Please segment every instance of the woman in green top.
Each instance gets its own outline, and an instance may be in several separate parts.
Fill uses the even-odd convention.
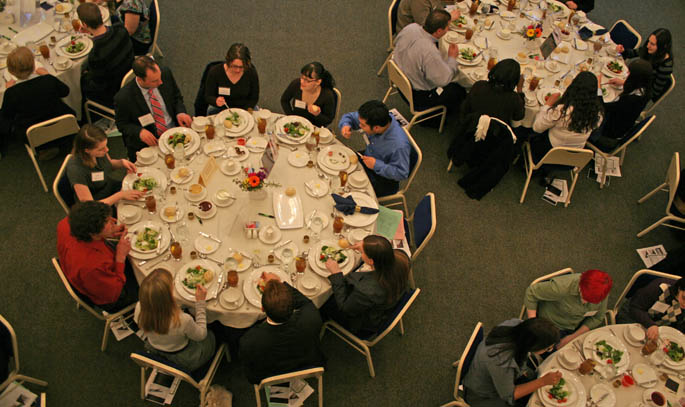
[[[80,130],[74,139],[74,144],[71,158],[67,165],[66,171],[68,179],[74,190],[77,201],[83,201],[98,200],[109,205],[113,205],[122,199],[131,200],[136,200],[142,197],[144,193],[136,190],[121,191],[121,182],[112,178],[113,169],[124,168],[131,174],[137,171],[136,166],[127,159],[111,159],[108,154],[107,137],[102,129],[86,123]]]
[[[117,10],[121,20],[129,33],[133,46],[134,54],[137,56],[146,54],[148,51],[152,42],[152,33],[149,25],[150,19],[150,7],[145,0],[124,0]]]

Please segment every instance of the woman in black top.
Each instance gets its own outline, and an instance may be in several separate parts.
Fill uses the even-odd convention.
[[[387,319],[406,290],[409,270],[409,260],[406,254],[400,250],[393,250],[391,243],[384,237],[376,235],[366,236],[363,241],[355,244],[352,248],[361,252],[361,257],[364,263],[359,269],[344,276],[337,262],[331,259],[326,262],[326,267],[332,274],[328,277],[332,286],[333,294],[321,309],[324,319],[332,319],[339,323],[351,332],[360,337],[367,338],[373,336]]]
[[[334,119],[337,101],[333,89],[335,83],[331,74],[318,62],[313,62],[304,66],[301,70],[301,77],[292,81],[284,92],[281,98],[281,105],[286,115],[298,115],[308,119],[314,126],[328,126]]]
[[[242,43],[234,43],[229,49],[226,56],[225,63],[214,66],[208,71],[205,84],[205,100],[209,106],[207,114],[214,114],[229,107],[245,109],[256,107],[259,97],[259,79],[256,69],[252,63],[249,49]]]
[[[590,135],[590,141],[603,151],[609,151],[616,148],[632,127],[649,100],[651,92],[652,67],[648,62],[639,58],[628,65],[629,75],[624,84],[622,92],[614,102],[604,104],[604,119],[602,125]]]
[[[496,64],[488,74],[488,80],[476,82],[467,96],[462,107],[462,118],[472,113],[480,115],[485,114],[499,119],[510,125],[512,121],[524,119],[525,110],[524,96],[522,92],[522,85],[519,80],[520,76],[520,66],[518,62],[512,59],[505,59]]]
[[[623,54],[623,57],[627,59],[637,57],[648,61],[652,66],[654,78],[653,77],[651,99],[655,102],[665,93],[671,82],[671,75],[673,71],[672,37],[670,31],[664,28],[659,28],[652,33],[644,44],[638,50],[632,49],[626,49],[621,45],[617,45],[617,51]],[[622,80],[615,78],[610,80],[610,83],[618,85],[624,84]]]

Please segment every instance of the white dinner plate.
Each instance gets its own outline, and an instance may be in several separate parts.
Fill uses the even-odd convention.
[[[122,190],[129,190],[133,189],[133,185],[136,180],[140,178],[152,178],[156,180],[157,186],[160,190],[165,190],[167,186],[167,179],[164,173],[156,168],[149,167],[137,168],[137,173],[130,173],[126,175],[122,181]],[[149,195],[152,191],[146,191]]]
[[[180,133],[190,137],[190,141],[184,145],[185,157],[187,157],[197,151],[200,146],[200,138],[197,132],[196,132],[190,128],[180,127],[175,127],[167,130],[160,136],[158,144],[160,151],[164,154],[173,153],[173,149],[169,143],[169,138],[175,134]]]
[[[336,242],[332,241],[323,241],[311,246],[307,259],[311,269],[316,273],[322,277],[327,278],[330,274],[326,268],[324,263],[319,260],[321,248],[324,244],[338,248],[339,248]],[[341,271],[345,275],[351,271],[356,266],[356,258],[353,250],[348,249],[344,252],[348,257],[344,262],[340,264]]]
[[[605,372],[611,377],[625,372],[628,368],[630,364],[630,354],[622,341],[609,332],[603,331],[593,331],[586,336],[583,343],[584,356],[589,359],[592,359],[598,362],[598,367]],[[623,354],[619,362],[614,366],[607,363],[607,360],[602,359],[597,355],[595,343],[602,340],[603,340],[613,348],[622,351]]]
[[[170,180],[175,183],[178,184],[184,184],[192,180],[193,174],[194,176],[194,172],[191,168],[187,167],[178,167],[171,171],[170,176]],[[180,177],[180,172],[182,168],[186,168],[188,170],[188,174],[184,177]]]
[[[245,110],[237,108],[230,108],[221,111],[216,116],[216,122],[221,124],[225,130],[225,135],[232,137],[237,137],[238,134],[243,135],[253,127],[254,123],[254,118]],[[231,114],[236,113],[240,116],[238,126],[234,125],[230,128],[225,127],[225,119]]]
[[[326,168],[338,172],[344,170],[350,167],[351,163],[349,156],[354,153],[348,148],[339,144],[331,145],[324,148],[319,152],[319,163]]]
[[[549,11],[556,15],[560,17],[566,17],[570,14],[570,9],[563,3],[559,1],[553,0],[548,0],[548,5]],[[560,8],[559,11],[555,11],[550,5],[552,5],[552,4]]]
[[[595,407],[614,407],[616,404],[616,395],[612,387],[604,383],[600,383],[594,385],[590,390],[590,394],[591,400],[595,402]],[[605,398],[601,402],[596,402],[603,397]],[[605,397],[604,396],[608,393],[609,394]]]
[[[188,262],[179,268],[176,273],[175,279],[177,283],[177,291],[190,296],[192,302],[195,300],[195,288],[190,288],[183,284],[183,280],[187,274],[187,270],[190,268],[194,268],[198,265],[205,269],[213,271],[214,275],[212,279],[204,288],[206,288],[208,293],[213,291],[212,290],[216,284],[221,271],[215,263],[208,260],[198,259]],[[182,290],[178,290],[179,286]]]
[[[483,60],[483,56],[481,52],[480,54],[474,45],[470,47],[466,47],[460,48],[458,57],[457,58],[457,62],[462,65],[467,66],[473,66],[478,64]],[[461,52],[466,50],[469,49],[473,52],[477,54],[477,56],[471,60],[470,61],[462,58],[462,56]]]
[[[320,198],[328,194],[329,190],[328,183],[318,178],[317,178],[304,182],[305,186],[304,189],[307,194],[315,198]]]
[[[680,347],[685,347],[685,335],[673,328],[668,326],[660,326],[659,329],[659,337],[663,340],[668,340],[677,343]],[[665,360],[665,364],[677,370],[681,370],[685,368],[685,359],[678,362],[673,361],[667,354]],[[663,350],[661,349],[657,349],[657,352]]]
[[[281,229],[294,229],[304,227],[304,218],[302,202],[298,194],[291,196],[286,195],[283,189],[273,192],[273,205],[276,224]]]
[[[217,251],[221,244],[209,238],[202,236],[198,236],[194,241],[194,246],[196,250],[200,253],[208,255],[213,253]]]
[[[473,27],[473,21],[470,17],[466,15],[462,15],[464,22],[456,25],[456,21],[450,22],[448,29],[454,31],[464,33],[469,26]]]
[[[73,59],[76,59],[84,56],[88,54],[93,47],[93,43],[91,39],[83,34],[78,36],[74,36],[76,42],[83,42],[85,46],[82,50],[76,53],[70,53],[66,51],[66,47],[70,44],[72,36],[68,36],[57,42],[56,47],[56,52],[60,55]]]
[[[183,208],[179,205],[165,205],[158,211],[161,219],[166,222],[170,223],[174,223],[182,219],[183,219],[184,213]],[[167,207],[171,207],[172,206],[176,206],[175,216],[171,217],[167,217],[165,214],[164,216],[164,211]]]
[[[73,5],[69,3],[58,3],[55,7],[55,14],[61,14],[61,15],[70,13],[73,9]]]
[[[576,380],[571,379],[576,376],[572,373],[564,371],[562,377],[565,382],[564,387],[569,393],[565,402],[560,402],[554,399],[549,399],[548,392],[553,386],[544,386],[538,389],[538,397],[546,406],[555,407],[566,407],[573,406],[579,401],[579,391],[578,387],[583,387],[576,378]]]
[[[129,228],[129,233],[132,245],[132,249],[129,253],[130,256],[136,259],[142,260],[151,259],[159,256],[160,253],[164,253],[168,248],[171,240],[171,236],[168,228],[164,227],[158,221],[149,221],[147,222],[139,223],[134,225]],[[138,231],[142,231],[146,226],[154,228],[161,231],[160,246],[159,251],[155,250],[144,252],[133,249],[135,236],[133,232]]]
[[[327,174],[332,175],[338,178],[339,170],[334,170],[329,168],[323,164],[323,154],[320,152],[317,156],[316,161],[320,169]],[[345,170],[350,173],[357,168],[358,163],[353,163]],[[348,157],[355,152],[345,147],[341,146],[340,147],[345,149],[348,153]]]
[[[627,73],[627,68],[624,62],[620,60],[616,59],[604,59],[602,62],[602,66],[601,73],[609,77],[614,78],[618,78],[625,77]],[[611,62],[616,62],[620,64],[623,68],[620,74],[612,71],[608,69],[608,64]]]
[[[297,145],[304,144],[309,136],[310,136],[314,127],[310,121],[303,117],[292,115],[280,117],[276,122],[276,136],[281,142],[292,145]],[[298,122],[308,128],[304,135],[298,136],[289,135],[284,133],[284,127],[287,123]]]
[[[353,227],[362,227],[367,226],[375,222],[378,216],[378,213],[372,214],[364,214],[357,212],[351,215],[342,215],[344,219],[344,223]],[[344,195],[345,197],[350,196],[354,199],[358,206],[364,206],[378,209],[378,203],[368,195],[361,192],[354,191]]]
[[[305,151],[296,150],[298,151],[291,151],[288,155],[288,163],[295,167],[301,168],[306,166],[309,160],[309,154]]]
[[[267,272],[276,274],[282,281],[292,285],[292,283],[289,277],[279,266],[270,265],[268,266],[264,266],[257,269],[253,270],[243,284],[243,292],[247,300],[255,307],[261,308],[261,300],[262,294],[258,287],[258,283],[262,273]]]
[[[551,94],[558,93],[563,96],[563,91],[557,88],[539,88],[536,93],[538,101],[543,107],[546,103],[545,96],[547,96],[547,94]]]

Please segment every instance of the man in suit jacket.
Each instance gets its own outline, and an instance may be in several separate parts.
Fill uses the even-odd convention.
[[[320,350],[319,334],[322,324],[321,316],[313,303],[296,289],[280,281],[278,277],[271,273],[264,273],[263,278],[267,280],[262,297],[262,307],[267,316],[266,320],[250,328],[240,340],[240,357],[244,366],[249,383],[257,384],[266,377],[312,367],[324,366],[325,359]]]
[[[115,119],[117,128],[122,132],[123,138],[128,151],[128,157],[133,163],[136,159],[136,152],[147,146],[156,146],[159,138],[167,129],[177,126],[189,127],[192,121],[191,117],[187,114],[181,93],[170,70],[165,67],[160,68],[156,62],[149,56],[140,56],[134,62],[132,68],[136,78],[124,86],[115,96]]]

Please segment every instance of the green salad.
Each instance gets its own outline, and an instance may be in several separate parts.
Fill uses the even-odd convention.
[[[240,124],[240,119],[241,121],[240,115],[236,112],[230,112],[230,114],[225,118],[225,122],[229,122],[234,126],[239,126]]]
[[[465,48],[460,50],[460,57],[464,60],[468,61],[472,61],[477,55],[477,54],[473,49],[469,48]]]
[[[621,359],[624,352],[617,349],[615,349],[604,340],[602,340],[595,343],[596,354],[603,360],[605,360],[607,364],[611,364],[615,365],[619,363]]]
[[[84,42],[77,41],[77,37],[72,35],[70,43],[65,47],[63,48],[67,51],[65,52],[71,53],[73,54],[78,53],[84,50],[86,46]]]
[[[288,135],[293,137],[300,138],[306,135],[310,129],[302,123],[298,122],[291,122],[284,125],[284,132]]]
[[[199,265],[195,267],[186,269],[186,275],[182,282],[185,286],[191,289],[195,289],[199,285],[205,285],[213,279],[214,275],[213,271],[206,269]]]
[[[671,341],[669,344],[664,347],[663,350],[673,362],[678,362],[682,361],[685,357],[685,352],[683,348],[676,343]]]
[[[150,177],[141,177],[134,181],[132,185],[132,189],[140,191],[145,192],[149,191],[153,189],[157,186],[157,182],[154,178]]]
[[[329,258],[334,260],[338,263],[344,262],[347,258],[342,249],[337,249],[334,247],[323,245],[321,249],[319,260],[320,261],[325,263]]]
[[[461,16],[455,20],[452,21],[452,24],[456,26],[461,28],[463,26],[467,24],[467,22],[465,16]]]
[[[169,137],[167,142],[170,146],[171,144],[172,150],[178,144],[183,144],[184,146],[190,142],[190,137],[185,134],[181,133],[176,133]]]
[[[556,13],[562,11],[563,9],[561,6],[553,3],[550,3],[548,4],[552,11]]]
[[[548,397],[553,400],[555,400],[559,403],[565,403],[570,393],[569,391],[564,389],[566,382],[562,377],[559,381],[548,390]]]
[[[148,227],[146,227],[142,233],[138,232],[136,240],[134,244],[136,248],[142,251],[149,251],[157,249],[159,241],[158,239],[159,235],[159,231]]]

